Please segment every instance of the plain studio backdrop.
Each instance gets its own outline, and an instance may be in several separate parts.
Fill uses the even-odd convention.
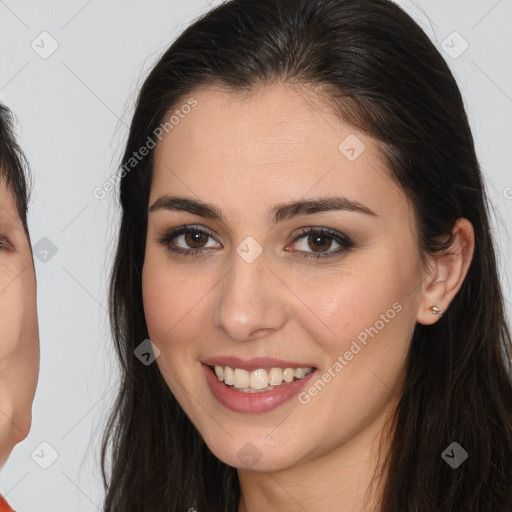
[[[17,133],[33,171],[33,193],[28,216],[37,273],[41,350],[40,376],[33,409],[33,424],[28,438],[15,448],[0,477],[0,490],[16,511],[35,512],[77,511],[92,512],[102,509],[103,491],[99,466],[99,448],[106,415],[112,403],[118,378],[107,318],[107,284],[119,214],[115,193],[94,194],[117,170],[131,117],[136,93],[152,65],[183,29],[195,18],[219,2],[200,0],[177,0],[136,2],[87,0],[58,1],[0,0],[0,100],[13,110],[18,118]],[[511,242],[507,227],[512,226],[512,145],[509,140],[512,109],[512,71],[508,54],[512,44],[512,2],[505,0],[402,0],[398,3],[416,19],[436,44],[454,72],[464,98],[493,211],[493,223],[499,251],[501,275],[510,319],[511,305]]]

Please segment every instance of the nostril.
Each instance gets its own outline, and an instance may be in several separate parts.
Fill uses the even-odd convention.
[[[253,337],[258,338],[265,336],[270,329],[265,328],[261,328],[256,330],[251,333],[250,337],[253,338]],[[256,335],[254,334],[257,333]]]

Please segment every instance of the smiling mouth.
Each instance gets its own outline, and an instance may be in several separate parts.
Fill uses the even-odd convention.
[[[218,380],[222,382],[228,387],[236,391],[247,393],[259,393],[273,390],[280,387],[301,379],[316,369],[315,367],[302,367],[298,368],[282,367],[262,368],[250,371],[239,368],[232,368],[227,366],[211,365],[207,365],[215,374]]]

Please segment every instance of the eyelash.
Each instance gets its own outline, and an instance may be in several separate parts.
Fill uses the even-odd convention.
[[[303,251],[293,251],[300,257],[306,259],[316,259],[332,257],[343,253],[355,247],[353,240],[345,234],[336,231],[329,228],[303,228],[300,232],[293,237],[293,243],[309,235],[313,235],[318,234],[332,239],[341,245],[341,248],[335,251],[323,253],[310,253]],[[176,237],[183,234],[194,233],[201,233],[214,239],[211,231],[197,227],[185,225],[171,230],[166,233],[161,237],[157,239],[157,242],[163,245],[170,251],[185,256],[189,255],[197,257],[204,253],[209,251],[209,249],[185,249],[179,248],[171,241]]]

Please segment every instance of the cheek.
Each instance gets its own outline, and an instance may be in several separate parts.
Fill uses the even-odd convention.
[[[167,322],[166,308],[171,312],[173,309],[169,306],[173,303],[172,295],[166,287],[162,285],[162,280],[157,279],[156,273],[149,263],[145,263],[142,274],[142,290],[144,313],[150,337],[154,342],[152,333],[163,333]]]
[[[204,303],[201,299],[207,291],[197,285],[197,279],[191,279],[190,273],[178,265],[173,266],[167,259],[155,254],[148,254],[142,271],[142,290],[144,311],[149,338],[161,350],[156,363],[171,392],[190,417],[194,418],[194,401],[190,402],[190,396],[199,396],[201,391],[195,388],[200,381],[190,379],[190,360],[194,359],[199,340],[204,339],[200,331],[201,320],[206,314]]]
[[[159,255],[149,254],[144,264],[142,275],[142,289],[144,310],[149,337],[157,345],[166,345],[166,349],[180,346],[180,340],[190,341],[192,331],[197,328],[197,323],[194,319],[201,309],[201,297],[206,292],[195,285],[196,281],[178,265],[173,268],[171,262],[167,261]]]
[[[39,370],[39,338],[37,314],[36,288],[34,274],[22,265],[25,269],[17,279],[9,281],[9,285],[0,296],[0,323],[2,330],[0,341],[0,408],[10,419],[11,424],[2,424],[0,428],[2,437],[5,438],[6,455],[14,445],[24,439],[31,426],[31,409],[37,383]],[[5,287],[4,280],[6,273],[0,273],[0,284]],[[16,424],[16,428],[11,427]]]
[[[360,279],[355,277],[351,279],[345,279],[341,282],[333,281],[327,286],[303,293],[311,307],[305,307],[299,316],[313,338],[321,343],[324,349],[331,353],[336,350],[341,350],[366,327],[374,324],[379,319],[379,315],[392,307],[395,295],[379,288],[375,282],[370,286]]]
[[[335,275],[326,276],[316,281],[313,287],[310,282],[297,289],[297,294],[302,300],[297,302],[295,316],[301,319],[302,325],[332,359],[350,349],[354,340],[362,346],[369,340],[382,335],[395,337],[408,330],[404,328],[410,320],[408,310],[413,308],[410,303],[415,298],[411,291],[411,284],[415,278],[414,265],[399,265],[395,256],[379,254],[379,258],[368,259],[358,268],[342,269]]]
[[[23,265],[24,261],[9,262],[5,264],[0,259],[0,265],[4,267],[0,271],[0,324],[2,328],[0,340],[0,357],[9,356],[17,351],[25,353],[35,349],[38,340],[35,277],[30,263]]]
[[[166,337],[167,332],[170,330],[177,320],[177,315],[176,304],[178,304],[175,283],[168,283],[165,274],[156,272],[154,267],[145,264],[143,272],[142,285],[144,312],[149,336],[152,341],[158,345],[162,344]]]

